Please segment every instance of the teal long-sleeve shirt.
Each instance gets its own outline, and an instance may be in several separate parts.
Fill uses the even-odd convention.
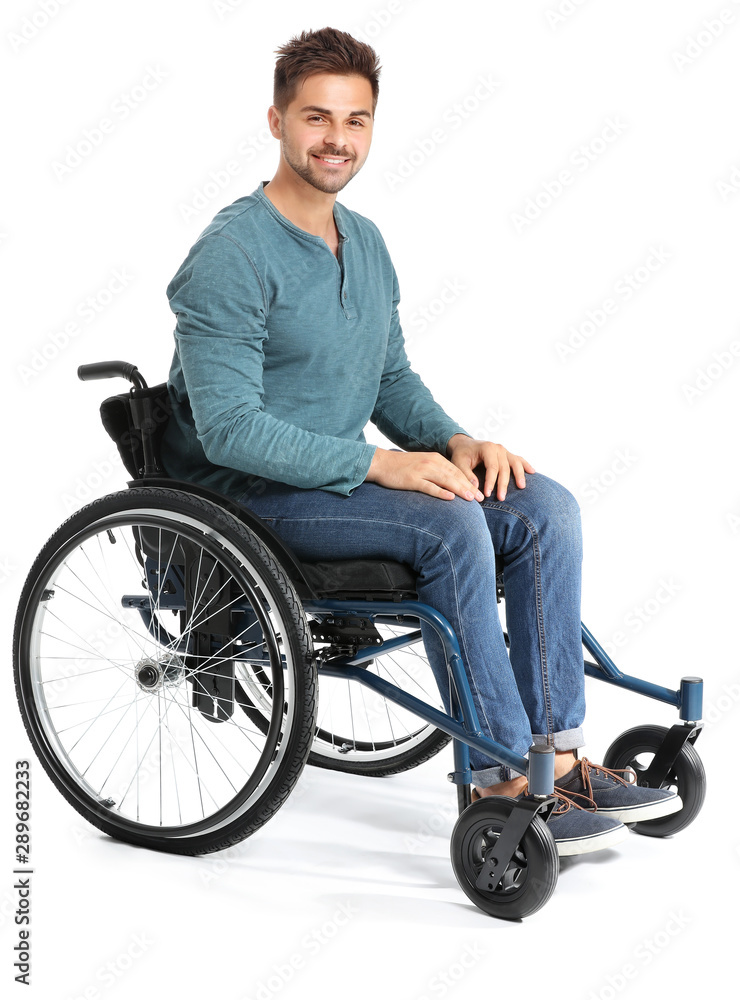
[[[341,238],[336,258],[323,239],[298,228],[278,211],[263,191],[264,180],[253,193],[222,209],[199,237],[166,290],[176,318],[175,349],[168,384],[174,412],[164,435],[162,460],[170,477],[204,484],[238,500],[255,477],[348,495],[365,479],[376,447],[365,440],[364,427],[371,420],[388,439],[408,451],[445,451],[450,436],[467,432],[447,415],[408,363],[398,313],[400,294],[396,273],[379,230],[370,220],[335,201],[334,216]]]

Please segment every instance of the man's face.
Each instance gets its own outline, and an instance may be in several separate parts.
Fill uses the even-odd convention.
[[[372,90],[369,80],[360,76],[344,76],[328,73],[319,73],[306,77],[280,123],[281,152],[289,166],[304,180],[318,190],[334,194],[340,191],[359,170],[367,158],[372,136]]]

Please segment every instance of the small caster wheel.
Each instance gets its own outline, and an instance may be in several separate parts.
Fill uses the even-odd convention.
[[[516,804],[515,800],[504,796],[488,796],[475,802],[459,816],[452,833],[451,846],[451,858],[456,877],[463,891],[479,908],[490,915],[505,919],[518,919],[534,913],[546,903],[554,891],[559,871],[557,848],[548,826],[539,816],[535,816],[518,845],[502,878],[494,889],[488,890],[477,887],[476,882],[483,868],[486,855],[498,840],[504,826]]]
[[[703,804],[706,786],[705,772],[700,757],[692,744],[687,742],[682,747],[673,766],[660,787],[675,790],[683,802],[683,809],[663,818],[638,822],[632,825],[634,832],[647,836],[662,837],[673,834],[685,828],[695,819]],[[610,745],[604,757],[604,766],[613,769],[631,768],[636,772],[638,784],[641,775],[649,766],[668,731],[665,727],[646,725],[627,730]]]

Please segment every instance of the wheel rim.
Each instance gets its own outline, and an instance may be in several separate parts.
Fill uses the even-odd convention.
[[[484,865],[486,853],[495,846],[501,834],[502,826],[499,822],[488,819],[483,819],[477,823],[471,825],[463,840],[463,862],[466,876],[476,892],[489,897],[494,902],[499,901],[504,903],[517,897],[526,887],[529,869],[527,857],[520,843],[514,853],[501,879],[491,892],[476,887],[476,882]]]
[[[21,681],[46,758],[69,789],[83,804],[128,829],[174,838],[220,828],[251,807],[282,762],[295,705],[293,664],[281,609],[271,597],[269,577],[216,527],[185,514],[143,507],[99,518],[82,528],[57,551],[40,576],[29,601],[21,653]],[[161,563],[173,564],[173,540],[189,543],[223,568],[233,595],[253,608],[269,651],[268,668],[283,711],[271,712],[264,732],[237,711],[222,723],[211,720],[191,705],[193,676],[207,676],[224,658],[225,647],[197,657],[188,652],[189,637],[211,617],[206,600],[189,621],[162,608],[166,596],[143,588],[143,569],[136,556],[133,528],[153,530],[159,539]],[[147,595],[152,629],[147,628],[139,611],[121,606],[121,595]],[[236,673],[241,680],[250,673],[249,663],[238,663]],[[235,636],[241,644],[251,637]]]

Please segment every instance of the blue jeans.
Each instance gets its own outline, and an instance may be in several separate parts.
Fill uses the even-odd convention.
[[[259,479],[238,500],[266,520],[302,560],[388,557],[411,565],[419,575],[416,588],[419,600],[436,608],[449,622],[456,633],[482,731],[520,755],[526,755],[531,744],[550,741],[558,751],[583,746],[581,726],[585,715],[584,672],[580,614],[582,541],[579,503],[567,489],[541,473],[526,474],[526,487],[517,488],[512,474],[504,501],[497,500],[495,490],[483,501],[445,500],[415,491],[395,490],[368,481],[359,485],[350,496]],[[446,710],[450,712],[447,669],[442,644],[430,625],[422,623],[422,640]],[[483,787],[511,778],[511,770],[471,747],[470,758],[474,784]],[[506,596],[506,623],[511,649],[504,642],[495,595],[495,552],[501,555]],[[476,469],[482,488],[483,466]]]

